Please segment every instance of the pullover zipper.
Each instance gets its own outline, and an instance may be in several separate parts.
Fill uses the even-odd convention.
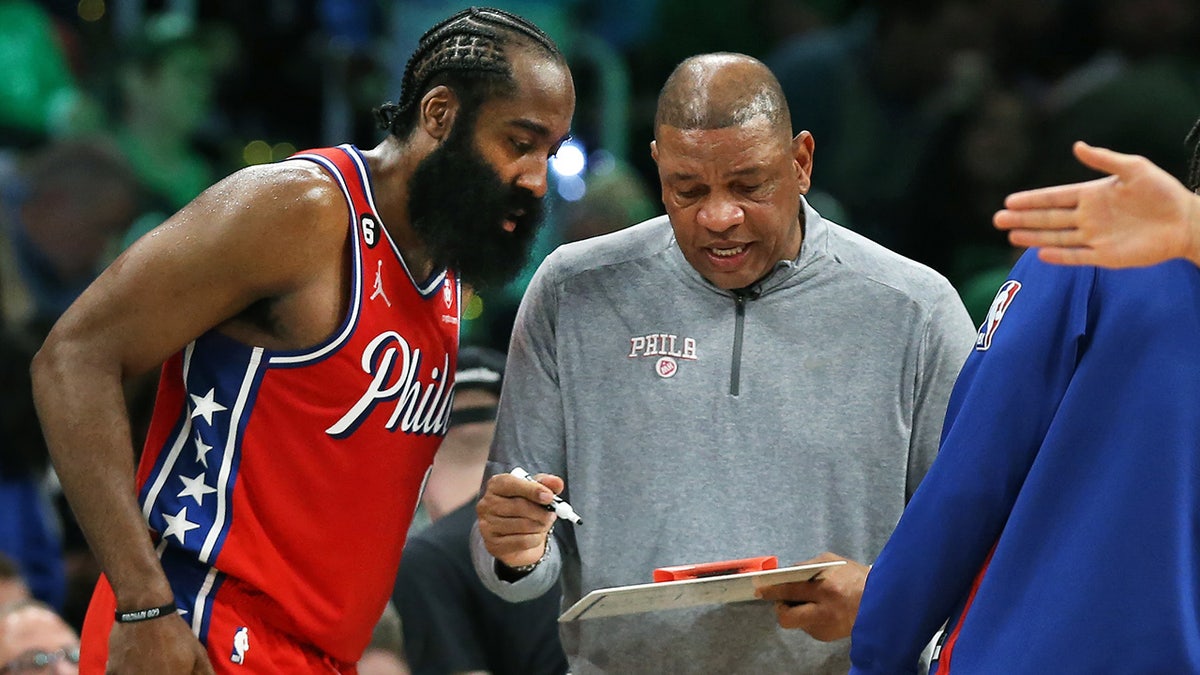
[[[740,391],[740,366],[743,338],[745,311],[747,300],[753,300],[758,298],[760,294],[758,286],[733,290],[735,301],[735,333],[733,343],[729,392],[731,396],[738,396]]]

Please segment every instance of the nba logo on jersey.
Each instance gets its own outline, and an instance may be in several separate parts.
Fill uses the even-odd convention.
[[[444,304],[448,309],[452,307],[454,298],[454,291],[453,284],[448,278],[443,284],[443,296]]]
[[[233,639],[233,650],[230,658],[233,663],[242,664],[245,662],[245,653],[249,651],[248,632],[248,628],[243,626],[238,628]]]
[[[1007,310],[1021,287],[1020,281],[1008,280],[1001,286],[990,307],[987,316],[980,328],[975,347],[976,351],[986,351],[990,346],[994,336]]]

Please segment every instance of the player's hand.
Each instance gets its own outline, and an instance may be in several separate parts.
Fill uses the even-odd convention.
[[[996,213],[992,221],[997,228],[1008,231],[1011,244],[1023,247],[1039,247],[1039,259],[1055,264],[1092,265],[1117,268],[1152,265],[1172,258],[1197,256],[1200,246],[1200,200],[1175,178],[1144,157],[1126,154],[1077,142],[1072,149],[1080,162],[1109,176],[1085,182],[1055,186],[1015,193],[1005,199],[1005,209]]]
[[[179,615],[172,615],[155,619],[133,623],[115,623],[109,636],[109,655],[106,673],[122,675],[159,675],[166,674],[213,675],[214,671],[204,648]]]
[[[797,565],[845,560],[847,564],[826,569],[811,581],[793,582],[762,587],[755,592],[758,597],[775,602],[775,609],[779,626],[789,629],[801,629],[816,639],[827,642],[849,637],[856,617],[869,568],[857,562],[827,552]]]
[[[537,474],[535,483],[504,472],[489,478],[484,494],[476,506],[480,533],[490,554],[502,563],[510,567],[531,564],[541,559],[545,549],[548,533],[556,518],[554,512],[546,510],[545,505],[550,504],[554,495],[562,491],[565,482],[559,477],[547,474]]]

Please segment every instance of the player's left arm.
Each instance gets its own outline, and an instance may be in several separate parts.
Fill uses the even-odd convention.
[[[968,357],[951,397],[940,452],[906,508],[897,527],[869,573],[852,636],[851,655],[855,673],[916,673],[919,653],[965,595],[1000,534],[1045,433],[1073,375],[1086,323],[1087,301],[1094,276],[1093,271],[1047,267],[1028,253],[1014,269],[985,322],[987,336]]]

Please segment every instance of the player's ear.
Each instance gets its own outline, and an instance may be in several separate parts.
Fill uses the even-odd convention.
[[[419,126],[428,134],[435,139],[442,140],[446,137],[452,127],[461,103],[453,91],[445,85],[438,85],[427,92],[420,101],[419,116]]]

